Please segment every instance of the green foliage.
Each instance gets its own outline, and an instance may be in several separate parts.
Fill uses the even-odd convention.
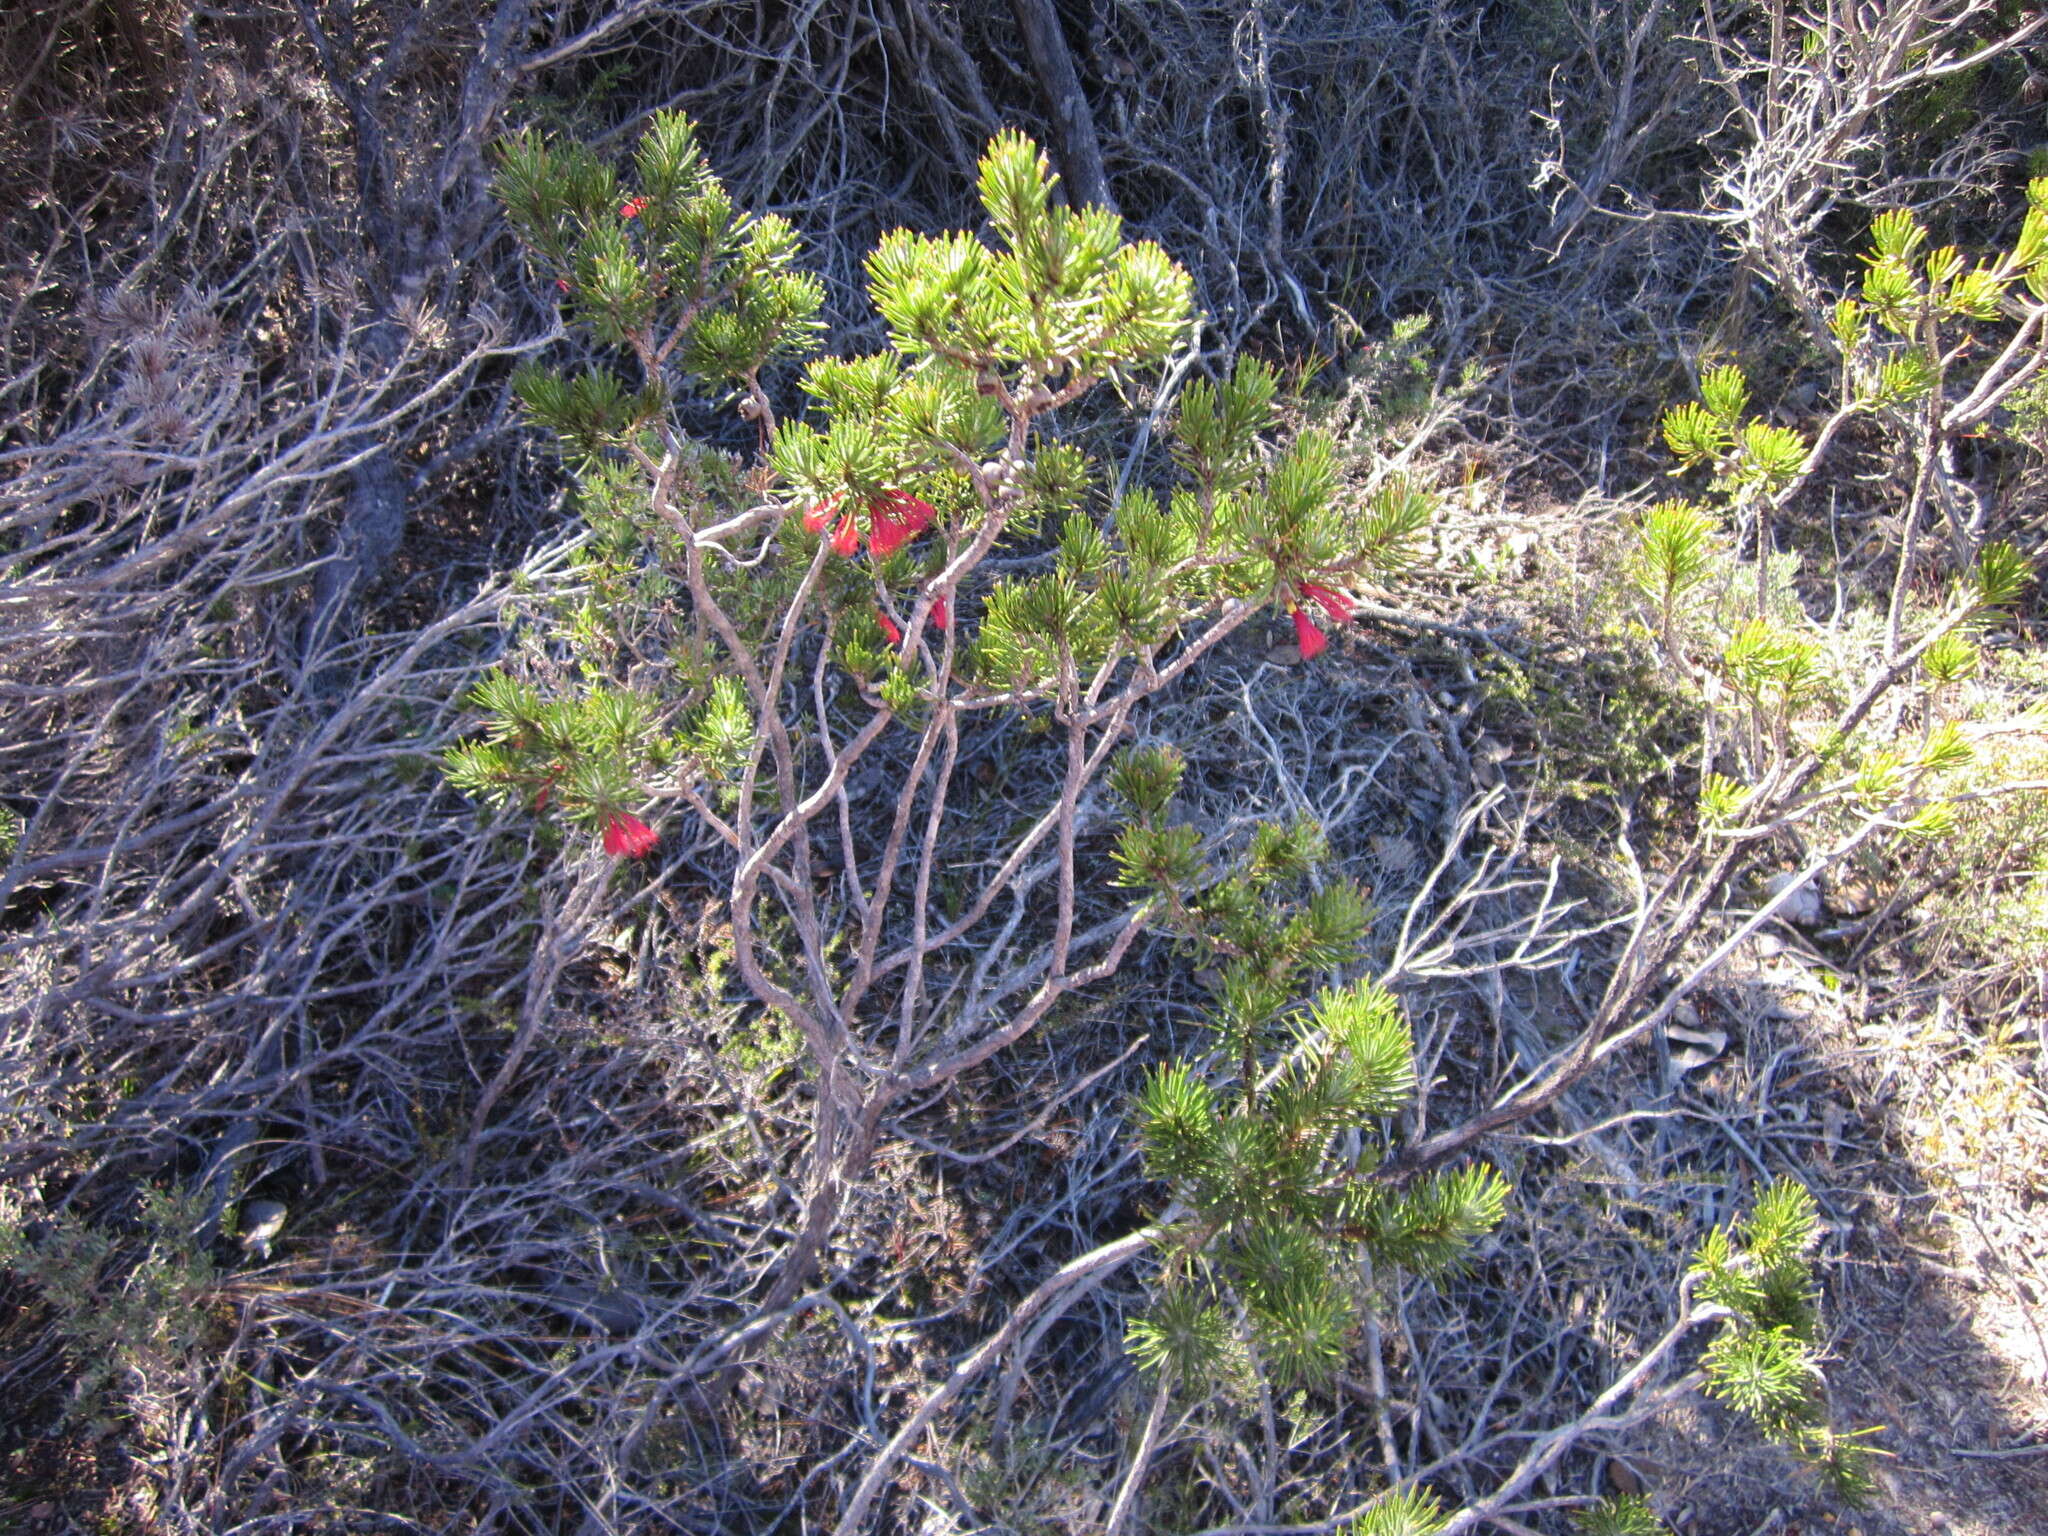
[[[1178,749],[1165,744],[1126,749],[1111,768],[1110,787],[1147,822],[1152,823],[1164,816],[1178,791],[1186,761]]]
[[[1210,497],[1245,490],[1254,481],[1261,437],[1275,425],[1274,403],[1278,380],[1271,368],[1251,358],[1240,358],[1228,379],[1219,383],[1197,379],[1182,392],[1173,445],[1174,458]]]
[[[519,397],[578,468],[588,591],[550,615],[472,695],[482,731],[446,755],[448,778],[464,792],[605,828],[608,848],[652,838],[628,808],[654,798],[716,799],[719,831],[780,914],[769,965],[824,1016],[845,1006],[829,972],[868,976],[882,942],[908,938],[897,901],[814,901],[812,874],[774,863],[776,849],[808,849],[818,742],[850,752],[842,712],[925,732],[926,762],[955,761],[943,730],[998,706],[1083,741],[1158,687],[1182,636],[1199,631],[1204,649],[1260,607],[1348,615],[1345,580],[1413,559],[1436,505],[1420,482],[1393,476],[1368,495],[1347,495],[1328,434],[1279,434],[1278,375],[1250,358],[1183,390],[1167,437],[1181,483],[1103,500],[1106,475],[1072,444],[1046,441],[1048,418],[1100,381],[1160,362],[1191,336],[1190,278],[1155,245],[1126,242],[1116,214],[1062,203],[1045,156],[1016,133],[997,136],[978,168],[988,233],[888,233],[865,264],[889,349],[870,356],[808,357],[819,299],[786,224],[737,211],[682,117],[660,116],[641,139],[625,178],[586,151],[522,135],[500,152],[498,190],[528,256],[611,362],[566,376],[536,366],[519,377]],[[1359,956],[1371,915],[1356,885],[1323,877],[1324,833],[1307,819],[1263,824],[1223,851],[1171,817],[1183,761],[1169,744],[1127,749],[1106,771],[1128,815],[1113,849],[1114,878],[1216,976],[1210,1025],[1222,1055],[1163,1066],[1138,1096],[1147,1167],[1194,1215],[1169,1248],[1159,1306],[1128,1332],[1133,1357],[1180,1380],[1225,1367],[1291,1388],[1326,1380],[1344,1359],[1363,1306],[1358,1259],[1440,1273],[1500,1219],[1506,1190],[1491,1169],[1458,1169],[1395,1187],[1373,1181],[1388,1149],[1384,1121],[1414,1094],[1412,1043],[1396,1000],[1370,982],[1316,986]],[[745,474],[683,436],[672,403],[705,383],[732,386],[763,447]],[[874,855],[863,828],[875,804],[850,776],[838,793],[849,868]],[[777,420],[762,369],[801,357],[804,412]],[[891,1029],[927,1030],[908,1003],[886,1002]],[[911,920],[920,943],[930,914],[920,887]],[[754,943],[735,895],[735,948]],[[1000,577],[978,567],[1007,542]]]
[[[1913,404],[1929,396],[1938,384],[1938,374],[1925,352],[1917,348],[1907,348],[1881,361],[1869,397],[1870,405],[1882,407],[1895,407]]]
[[[1986,545],[1980,552],[1973,576],[1971,596],[1975,606],[1982,608],[2007,607],[2016,602],[2032,578],[2031,568],[2014,545],[2004,540]]]
[[[1703,370],[1700,382],[1702,401],[1706,410],[1725,428],[1732,429],[1738,424],[1749,399],[1749,386],[1741,367],[1730,364]]]
[[[1688,469],[1713,463],[1732,446],[1734,438],[1727,425],[1706,406],[1686,401],[1670,409],[1664,417],[1662,427],[1665,443],[1682,466]]]
[[[1507,1187],[1495,1170],[1482,1164],[1430,1175],[1413,1183],[1395,1197],[1382,1196],[1361,1206],[1360,1225],[1370,1248],[1390,1261],[1428,1276],[1451,1272],[1466,1262],[1476,1241],[1497,1226],[1505,1213]]]
[[[1668,665],[1684,673],[1718,640],[1722,671],[1754,714],[1737,729],[1753,746],[1782,751],[1799,708],[1826,696],[1823,665],[1803,617],[1772,612],[1769,560],[1771,521],[1817,465],[1815,442],[1793,427],[1752,414],[1749,382],[1739,365],[1725,364],[1700,371],[1700,400],[1679,403],[1665,412],[1662,434],[1682,473],[1706,470],[1709,492],[1749,533],[1755,565],[1755,601],[1743,627],[1720,620],[1722,635],[1687,635],[1679,601],[1734,558],[1714,548],[1704,510],[1670,501],[1643,515],[1628,576],[1655,607]],[[1946,451],[1943,442],[1978,426],[1992,407],[2026,380],[2026,370],[1999,372],[1999,350],[1982,329],[2003,320],[2015,284],[2038,290],[2048,275],[2048,178],[2031,183],[2021,229],[2011,249],[1974,264],[1954,246],[1931,247],[1927,229],[1911,210],[1889,210],[1873,220],[1858,293],[1837,298],[1825,329],[1839,353],[1844,400],[1833,427],[1853,411],[1873,412],[1894,433],[1911,460]],[[1982,609],[2009,605],[2023,588],[2029,572],[2011,545],[1995,544],[1981,550],[1961,600]],[[1959,643],[1942,645],[1927,673],[1937,687],[1965,675],[1969,662]],[[1900,646],[1906,583],[1901,579],[1887,620],[1888,662]],[[1907,514],[1906,559],[1911,561],[1922,509],[1918,494]]]
[[[1153,828],[1134,822],[1122,831],[1114,855],[1119,885],[1148,891],[1171,898],[1175,892],[1199,882],[1207,868],[1201,854],[1199,836],[1190,828]]]
[[[1666,411],[1662,423],[1663,439],[1683,470],[1705,468],[1713,470],[1712,489],[1736,506],[1758,496],[1778,495],[1797,480],[1805,468],[1810,446],[1798,432],[1760,419],[1742,419],[1750,398],[1748,381],[1739,366],[1727,365],[1705,369],[1701,376],[1701,402],[1682,402]]]
[[[1699,812],[1702,822],[1711,827],[1724,827],[1734,824],[1750,792],[1744,785],[1726,775],[1710,772],[1702,777],[1699,796]]]
[[[1573,1518],[1574,1527],[1584,1536],[1668,1536],[1668,1527],[1658,1519],[1648,1503],[1638,1495],[1619,1495],[1602,1500],[1597,1504],[1576,1513]]]
[[[1776,1439],[1786,1439],[1806,1415],[1817,1371],[1808,1347],[1788,1329],[1759,1327],[1724,1331],[1711,1343],[1702,1362],[1707,1372],[1709,1392],[1752,1419],[1767,1434]]]
[[[1806,462],[1808,445],[1798,432],[1759,421],[1752,421],[1744,425],[1740,436],[1741,456],[1736,474],[1738,484],[1755,486],[1774,492],[1783,489],[1797,477]]]
[[[966,234],[931,237],[900,230],[884,237],[868,260],[870,291],[898,353],[946,359],[974,373],[1009,376],[1019,392],[1054,388],[1164,357],[1187,333],[1190,279],[1156,244],[1123,244],[1120,218],[1101,208],[1072,209],[1051,203],[1051,171],[1043,152],[1018,133],[999,134],[981,161],[979,189],[983,206],[1004,247],[995,251]]]
[[[707,705],[699,726],[679,741],[662,737],[653,726],[653,702],[635,693],[602,685],[565,697],[544,699],[537,689],[501,670],[487,674],[472,690],[469,703],[484,717],[485,741],[452,745],[443,755],[444,772],[457,790],[502,807],[520,802],[535,810],[554,809],[580,824],[597,827],[644,796],[638,787],[645,777],[682,755],[712,773],[728,771],[734,744],[716,704]],[[729,684],[720,695],[730,706],[741,703]]]
[[[494,189],[509,220],[546,280],[556,285],[575,314],[607,345],[633,348],[649,371],[681,342],[685,367],[704,378],[735,384],[750,378],[771,360],[799,355],[816,343],[824,289],[817,279],[794,270],[797,240],[786,220],[741,214],[702,156],[693,125],[679,112],[656,113],[636,150],[632,187],[580,144],[553,145],[529,130],[500,144]],[[537,404],[528,389],[521,393],[544,426],[557,399]]]
[[[1919,754],[1918,766],[1923,772],[1951,773],[1966,767],[1975,760],[1975,750],[1956,722],[1949,721],[1929,732]]]
[[[1440,1499],[1433,1492],[1418,1486],[1406,1486],[1383,1493],[1362,1516],[1345,1529],[1345,1536],[1435,1536],[1446,1527],[1447,1517]]]
[[[1125,1346],[1140,1368],[1148,1371],[1171,1370],[1182,1379],[1190,1379],[1230,1358],[1234,1343],[1227,1317],[1209,1294],[1192,1284],[1165,1296],[1151,1314],[1129,1324]]]
[[[1702,1359],[1708,1393],[1750,1418],[1765,1433],[1817,1469],[1832,1491],[1853,1501],[1869,1493],[1868,1461],[1874,1453],[1862,1434],[1839,1434],[1829,1429],[1818,1349],[1817,1293],[1810,1260],[1820,1236],[1819,1213],[1808,1190],[1792,1180],[1778,1180],[1760,1195],[1750,1213],[1731,1227],[1712,1230],[1697,1249],[1689,1278],[1699,1298],[1730,1312]]]
[[[530,364],[515,381],[530,418],[554,433],[580,474],[589,591],[472,700],[486,718],[484,738],[447,753],[447,774],[465,792],[598,825],[693,779],[728,787],[762,751],[761,715],[786,706],[736,682],[728,650],[784,628],[801,593],[833,622],[835,656],[868,701],[914,727],[933,718],[932,662],[942,603],[979,620],[957,640],[953,685],[1058,708],[1148,667],[1186,631],[1236,601],[1295,607],[1307,583],[1340,609],[1348,600],[1329,583],[1410,559],[1435,505],[1423,488],[1397,478],[1362,500],[1342,497],[1330,440],[1310,431],[1275,446],[1277,375],[1250,358],[1182,392],[1170,445],[1190,484],[1164,498],[1135,489],[1105,518],[1090,504],[1094,470],[1077,448],[1039,439],[1040,420],[1102,379],[1160,361],[1190,334],[1190,278],[1153,244],[1126,242],[1116,214],[1059,203],[1046,157],[1019,134],[998,135],[980,162],[979,191],[993,237],[894,231],[867,260],[870,293],[892,346],[871,356],[809,358],[800,380],[812,412],[776,421],[760,372],[813,347],[821,288],[797,270],[798,244],[787,223],[740,212],[704,158],[689,120],[671,112],[652,119],[624,176],[583,148],[520,133],[499,148],[496,191],[528,255],[572,316],[616,360],[567,374]],[[742,411],[762,427],[765,454],[748,481],[676,431],[672,402],[705,383],[741,386]],[[1117,853],[1124,884],[1159,891],[1201,879],[1198,853],[1186,837],[1140,819]],[[763,485],[777,485],[792,513],[744,569],[725,544],[698,545],[699,528],[748,523]],[[973,567],[999,536],[1034,537],[1058,529],[1050,563],[983,585]],[[706,627],[705,603],[723,607],[733,625]]]
[[[1711,514],[1693,502],[1676,499],[1659,503],[1644,514],[1636,529],[1636,546],[1628,569],[1631,580],[1669,616],[1682,598],[1707,579],[1713,570],[1719,530]]]
[[[1867,312],[1853,297],[1842,297],[1830,316],[1829,329],[1838,346],[1846,352],[1865,340],[1868,333]]]
[[[20,1203],[0,1201],[0,1266],[33,1285],[67,1345],[74,1371],[69,1412],[74,1417],[96,1413],[109,1390],[124,1389],[140,1412],[163,1387],[167,1374],[182,1371],[210,1328],[206,1305],[217,1279],[212,1260],[191,1238],[201,1218],[196,1199],[145,1187],[135,1231],[124,1234],[63,1211],[31,1226]]]
[[[1745,623],[1729,638],[1720,660],[1721,668],[1733,687],[1753,699],[1768,699],[1786,712],[1819,695],[1826,681],[1817,644],[1804,635],[1783,629],[1765,620],[1757,619]]]
[[[1380,485],[1348,534],[1370,565],[1383,569],[1396,569],[1413,558],[1418,540],[1431,522],[1437,509],[1437,499],[1399,475]]]
[[[566,446],[589,459],[629,441],[666,407],[666,396],[659,380],[651,380],[636,392],[608,368],[598,367],[570,378],[529,363],[514,373],[513,391],[535,423],[555,433]]]
[[[1926,230],[1908,210],[1890,210],[1879,215],[1874,219],[1871,230],[1871,254],[1866,260],[1872,265],[1888,262],[1909,263],[1916,252],[1926,241]]]
[[[1967,679],[1976,672],[1980,658],[1977,647],[1962,633],[1952,630],[1937,637],[1921,655],[1921,667],[1930,681],[1939,686],[1949,686]]]
[[[1748,379],[1734,364],[1702,369],[1699,400],[1675,405],[1663,418],[1664,437],[1682,473],[1705,471],[1704,498],[1664,500],[1639,516],[1622,565],[1629,605],[1624,640],[1656,639],[1653,655],[1674,691],[1689,696],[1710,761],[1674,754],[1666,769],[1698,775],[1699,831],[1727,848],[1746,823],[1792,814],[1833,839],[1874,833],[1926,843],[1950,835],[1964,819],[1939,776],[1957,774],[1972,761],[1965,738],[1944,722],[1983,660],[1974,634],[1992,611],[2014,605],[2028,588],[2032,571],[2013,545],[1954,528],[1952,546],[1975,552],[1947,598],[1929,608],[1913,600],[1912,568],[1927,552],[1920,521],[1945,501],[1925,489],[1947,473],[1945,443],[1981,425],[1991,405],[2025,375],[1970,361],[1999,355],[1983,328],[2004,321],[2013,284],[2038,281],[2048,249],[2048,178],[2029,188],[2028,211],[2014,247],[1975,265],[1954,247],[1932,247],[1926,228],[1907,210],[1887,212],[1874,221],[1858,294],[1840,296],[1827,322],[1827,336],[1839,348],[1841,403],[1825,432],[1810,436],[1756,412]],[[1890,599],[1881,615],[1857,600],[1854,583],[1838,583],[1837,616],[1822,624],[1811,617],[1811,595],[1798,590],[1796,557],[1776,555],[1774,521],[1817,465],[1817,448],[1857,412],[1867,412],[1917,472],[1900,559],[1909,567],[1877,585]],[[1917,725],[1901,710],[1858,709],[1849,730],[1838,736],[1837,712],[1875,685],[1882,692],[1916,671],[1923,688]],[[1775,800],[1769,788],[1789,778],[1805,787],[1796,807]],[[1884,634],[1873,668],[1872,640]]]
[[[750,751],[756,726],[739,680],[727,677],[714,680],[709,698],[700,707],[685,736],[688,749],[707,773],[726,779],[736,774]]]
[[[2048,278],[2048,179],[2037,178],[2029,184],[2022,226],[2012,248],[1991,261],[1972,267],[1953,245],[1922,252],[1928,238],[1925,226],[1909,210],[1889,210],[1874,219],[1862,283],[1862,302],[1887,330],[1902,338],[1926,337],[1941,320],[1993,321],[2001,318],[2010,289],[2021,283],[2038,299]]]
[[[1751,1213],[1730,1229],[1717,1229],[1705,1240],[1694,1261],[1701,1298],[1729,1308],[1751,1323],[1788,1329],[1801,1336],[1811,1331],[1814,1321],[1810,1255],[1819,1238],[1818,1214],[1810,1194],[1798,1183],[1780,1179],[1761,1195]]]
[[[1302,822],[1261,825],[1225,874],[1209,872],[1192,837],[1164,824],[1167,771],[1149,756],[1127,760],[1128,799],[1147,819],[1125,827],[1125,847],[1147,849],[1152,877],[1186,941],[1210,953],[1216,966],[1210,1026],[1227,1075],[1213,1078],[1192,1058],[1168,1063],[1149,1076],[1134,1106],[1148,1171],[1191,1213],[1185,1229],[1170,1238],[1158,1306],[1129,1333],[1132,1355],[1149,1368],[1171,1365],[1181,1379],[1199,1379],[1242,1347],[1284,1390],[1316,1385],[1338,1368],[1358,1321],[1357,1252],[1382,1265],[1436,1274],[1456,1264],[1504,1214],[1505,1186],[1491,1168],[1471,1167],[1421,1178],[1399,1189],[1373,1179],[1388,1150],[1384,1124],[1416,1091],[1412,1041],[1398,1001],[1369,980],[1318,990],[1305,1007],[1297,1002],[1299,978],[1356,956],[1368,919],[1362,893],[1340,881],[1300,895],[1325,853],[1320,828]],[[1245,1334],[1233,1345],[1221,1330],[1230,1316],[1242,1315]],[[1181,863],[1173,880],[1160,875],[1167,847]],[[1235,1297],[1239,1307],[1217,1310],[1218,1293]]]

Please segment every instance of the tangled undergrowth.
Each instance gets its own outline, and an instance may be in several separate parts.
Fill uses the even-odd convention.
[[[1968,273],[2017,249],[2040,160],[2040,21],[1990,0],[1917,0],[1856,12],[1647,3],[830,6],[754,11],[695,0],[563,6],[69,0],[0,21],[0,675],[0,1525],[30,1531],[770,1531],[1654,1530],[2026,1533],[2048,1508],[2042,701],[2038,587],[1988,592],[1869,718],[1885,737],[1842,757],[1817,728],[1949,615],[1990,547],[2042,566],[2041,297],[2017,281],[1921,334],[1884,328],[1879,215],[1913,212],[1912,282],[1952,243]],[[1021,125],[1062,174],[1187,268],[1201,321],[1158,366],[1103,385],[1057,439],[1100,465],[1088,507],[1167,485],[1186,387],[1262,357],[1280,382],[1272,445],[1322,431],[1345,507],[1400,479],[1435,502],[1405,573],[1356,581],[1312,665],[1282,610],[1237,629],[1135,721],[1183,752],[1172,822],[1229,851],[1264,821],[1317,827],[1316,881],[1366,892],[1359,955],[1303,988],[1376,981],[1401,1003],[1414,1093],[1334,1150],[1492,1165],[1506,1186],[1498,1223],[1446,1278],[1357,1266],[1332,1369],[1284,1389],[1258,1372],[1257,1273],[1240,1262],[1183,1321],[1219,1348],[1192,1392],[1131,1344],[1181,1260],[1154,1240],[1175,1194],[1147,1165],[1133,1105],[1167,1063],[1230,1083],[1210,1026],[1224,970],[1162,928],[947,1088],[893,1102],[810,1276],[780,1296],[809,1178],[818,1084],[800,1031],[756,1000],[736,965],[725,853],[679,813],[643,861],[517,807],[489,816],[447,788],[438,765],[477,725],[464,700],[540,616],[576,615],[610,579],[513,390],[523,363],[585,368],[603,353],[517,251],[489,196],[493,144],[523,128],[618,163],[656,110],[688,110],[736,204],[791,221],[836,352],[879,347],[861,263],[886,230],[975,227],[974,167],[991,135]],[[1709,1383],[1695,1251],[1787,1176],[1809,1190],[1825,1429],[1869,1446],[1867,1507],[1842,1506]],[[972,735],[958,761],[975,811],[933,873],[944,904],[1036,814],[1061,742],[1021,721]],[[1826,449],[1782,485],[1734,473],[1784,440],[1758,435],[1678,480],[1662,424],[1692,404]],[[1803,750],[1841,795],[1756,837],[1725,870],[1694,849]],[[744,497],[759,427],[715,399],[677,409],[709,492]],[[1643,562],[1651,509],[1689,495],[1718,541],[1668,610]],[[1107,795],[1078,808],[1083,926],[1112,919],[1118,809]],[[1754,617],[1750,688],[1730,706],[1728,645]],[[1051,538],[1000,555],[1017,582],[1054,560]],[[1950,729],[1970,756],[1923,780],[1927,744]],[[1972,391],[2003,358],[2024,375],[1981,413]],[[1836,334],[1843,297],[1870,306],[1869,341]]]

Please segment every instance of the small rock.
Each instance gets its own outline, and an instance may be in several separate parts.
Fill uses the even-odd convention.
[[[1797,926],[1808,927],[1816,925],[1822,920],[1823,906],[1820,894],[1810,878],[1800,885],[1777,909],[1777,916]],[[1797,872],[1786,872],[1770,877],[1766,882],[1766,890],[1773,898],[1800,879]]]
[[[288,1206],[276,1200],[255,1200],[244,1203],[240,1211],[240,1245],[263,1262],[270,1258],[270,1242],[280,1231],[288,1214]]]
[[[569,1320],[573,1326],[617,1336],[630,1335],[642,1326],[646,1317],[646,1306],[638,1296],[614,1287],[594,1287],[566,1282],[551,1286],[540,1301]]]
[[[1666,1033],[1671,1046],[1670,1059],[1674,1075],[1694,1070],[1717,1059],[1727,1047],[1728,1037],[1726,1031],[1689,1028],[1675,1024],[1667,1026]]]
[[[1831,1163],[1841,1148],[1843,1130],[1847,1122],[1847,1113],[1839,1103],[1830,1100],[1823,1107],[1822,1116],[1823,1155]]]
[[[1391,873],[1403,873],[1413,868],[1419,862],[1415,844],[1408,838],[1401,836],[1383,836],[1375,835],[1368,840],[1375,857],[1382,867]]]
[[[1798,1002],[1798,995],[1781,988],[1773,988],[1760,991],[1755,1003],[1765,1017],[1778,1021],[1797,1021],[1807,1017],[1807,1012]]]

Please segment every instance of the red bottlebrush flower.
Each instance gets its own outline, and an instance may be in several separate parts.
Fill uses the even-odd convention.
[[[942,594],[935,599],[930,610],[933,621],[939,630],[950,630],[950,609],[947,597]]]
[[[620,217],[630,220],[637,217],[643,212],[649,200],[643,196],[636,196],[623,204],[620,209]]]
[[[544,808],[549,798],[551,784],[543,783],[535,795],[532,804],[532,809],[537,812]]]
[[[557,278],[556,285],[559,291],[565,295],[571,292],[571,285],[567,278]]]
[[[1312,660],[1326,648],[1327,638],[1305,612],[1298,607],[1290,609],[1297,636],[1301,659],[1305,661]]]
[[[833,553],[848,559],[857,552],[859,545],[859,532],[851,512],[842,516],[833,532],[830,546]]]
[[[606,823],[603,832],[603,846],[606,853],[614,857],[642,858],[652,851],[658,843],[658,835],[652,828],[631,813],[613,813]]]
[[[1354,615],[1355,607],[1353,600],[1345,594],[1316,583],[1304,582],[1299,585],[1302,595],[1318,603],[1333,620],[1339,622],[1349,621]]]
[[[802,522],[805,530],[813,534],[821,534],[841,503],[842,496],[835,494],[812,504],[806,508],[802,516]]]
[[[910,527],[914,533],[924,531],[936,517],[936,510],[928,502],[907,492],[896,491],[888,494],[886,498],[894,507],[899,519]]]
[[[902,633],[898,625],[885,613],[877,609],[877,616],[880,627],[888,643],[892,646],[901,645]]]
[[[889,491],[872,501],[869,508],[871,526],[870,549],[875,558],[886,558],[927,527],[935,515],[935,509],[921,499],[901,491]]]

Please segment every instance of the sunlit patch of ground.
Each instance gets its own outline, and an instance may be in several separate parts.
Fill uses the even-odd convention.
[[[1789,1457],[1757,1444],[1754,1433],[1708,1404],[1690,1403],[1645,1438],[1643,1453],[1652,1471],[1673,1470],[1661,1486],[1676,1528],[1690,1536],[1795,1536],[1855,1531],[1864,1536],[2027,1536],[2048,1531],[2048,1112],[2036,1030],[2022,1026],[1980,1032],[1937,997],[1891,1010],[1880,998],[1838,996],[1804,944],[1771,945],[1717,994],[1742,1053],[1711,1092],[1754,1156],[1809,1183],[1832,1222],[1825,1306],[1830,1335],[1829,1396],[1837,1428],[1880,1426],[1879,1496],[1863,1511],[1831,1507]]]

